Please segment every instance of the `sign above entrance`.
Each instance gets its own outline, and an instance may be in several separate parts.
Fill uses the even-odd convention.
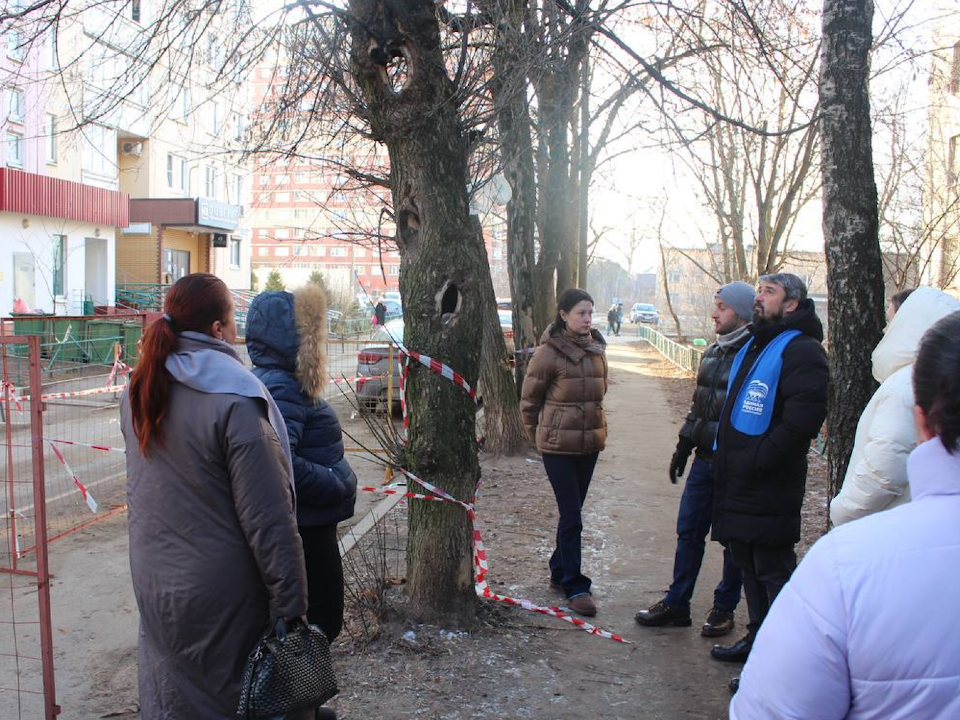
[[[227,230],[233,230],[237,227],[242,211],[242,206],[223,203],[207,198],[197,198],[197,225]]]

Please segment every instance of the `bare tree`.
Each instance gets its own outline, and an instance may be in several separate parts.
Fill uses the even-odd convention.
[[[831,497],[839,491],[848,463],[859,418],[876,387],[872,374],[871,352],[883,335],[885,301],[878,232],[877,192],[873,166],[869,92],[869,55],[872,43],[873,0],[824,0],[820,92],[823,169],[823,219],[830,299],[830,363],[831,377],[828,423],[829,430],[828,463]]]

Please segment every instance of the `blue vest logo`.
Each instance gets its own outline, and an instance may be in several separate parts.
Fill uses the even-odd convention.
[[[744,393],[744,398],[742,403],[741,412],[759,416],[763,415],[764,401],[769,393],[769,388],[768,384],[758,379],[754,379],[747,386]]]

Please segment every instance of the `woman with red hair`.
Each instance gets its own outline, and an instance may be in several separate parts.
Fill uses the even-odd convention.
[[[244,663],[272,618],[300,619],[307,611],[307,588],[301,542],[297,532],[288,439],[282,417],[264,385],[243,366],[232,346],[237,337],[232,299],[224,283],[211,274],[191,274],[175,283],[166,295],[163,318],[145,330],[140,358],[121,404],[122,427],[127,449],[130,558],[133,585],[140,613],[138,663],[141,716],[144,720],[167,718],[233,719],[237,714]]]

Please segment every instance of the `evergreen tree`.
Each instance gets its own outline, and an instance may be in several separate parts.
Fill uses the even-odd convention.
[[[264,289],[266,291],[281,291],[286,290],[280,272],[276,269],[272,269],[269,274]]]

